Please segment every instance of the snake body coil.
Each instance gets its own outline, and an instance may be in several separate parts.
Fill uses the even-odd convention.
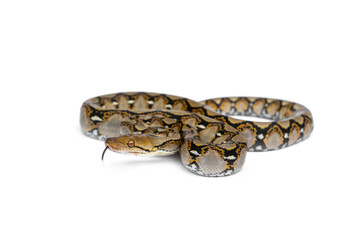
[[[281,149],[299,142],[309,137],[313,127],[312,115],[308,109],[301,105],[291,102],[275,99],[244,97],[217,98],[198,102],[185,98],[164,94],[137,92],[130,92],[105,95],[89,99],[82,104],[80,120],[82,131],[88,136],[105,141],[106,148],[116,152],[126,152],[136,154],[169,155],[180,151],[182,161],[185,167],[195,173],[205,176],[225,176],[233,174],[239,171],[244,162],[247,151],[265,151]],[[251,116],[272,120],[269,122],[257,122],[241,120],[229,117],[229,115]]]

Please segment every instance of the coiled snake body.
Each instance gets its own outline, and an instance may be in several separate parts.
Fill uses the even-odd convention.
[[[82,131],[88,136],[105,141],[106,148],[116,152],[125,152],[135,154],[170,155],[180,151],[181,159],[184,166],[192,172],[205,176],[225,176],[233,174],[239,171],[244,162],[247,151],[265,151],[281,149],[299,142],[309,137],[313,127],[312,115],[306,107],[295,103],[276,99],[241,97],[218,98],[197,102],[186,98],[164,94],[137,92],[104,95],[90,99],[82,103],[80,121]],[[229,115],[238,115],[259,117],[271,120],[270,122],[257,122],[241,120],[229,117]]]

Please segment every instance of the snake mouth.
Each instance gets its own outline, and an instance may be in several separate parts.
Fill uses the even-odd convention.
[[[126,149],[128,150],[113,151],[115,152],[123,154],[133,154],[138,155],[143,154],[147,154],[147,152],[140,151],[134,150],[130,150]]]
[[[101,159],[104,160],[104,158],[105,152],[109,149],[114,152],[124,154],[138,155],[142,155],[151,154],[151,152],[148,152],[144,150],[140,149],[131,149],[124,147],[123,148],[119,147],[115,150],[108,146],[106,146],[102,154],[102,155]]]

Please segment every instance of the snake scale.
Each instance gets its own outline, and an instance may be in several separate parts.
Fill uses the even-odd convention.
[[[139,92],[125,92],[99,96],[86,100],[81,107],[80,121],[81,129],[87,136],[105,141],[106,148],[115,152],[122,152],[134,154],[169,155],[180,151],[181,159],[184,166],[192,172],[204,176],[227,176],[238,172],[243,165],[247,151],[267,151],[285,148],[308,138],[313,129],[313,121],[311,113],[306,107],[296,103],[276,99],[249,97],[231,97],[210,99],[199,102],[185,98],[166,94]],[[232,115],[249,116],[271,120],[266,122],[247,121],[229,117]]]

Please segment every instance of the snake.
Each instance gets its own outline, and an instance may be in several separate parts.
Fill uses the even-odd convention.
[[[197,101],[182,97],[168,94],[143,92],[121,92],[94,97],[87,100],[82,104],[80,112],[80,122],[81,130],[86,136],[105,141],[105,148],[102,157],[108,149],[114,152],[143,155],[165,156],[180,152],[182,164],[191,172],[202,176],[213,177],[219,177],[232,175],[240,171],[244,163],[247,152],[263,152],[286,148],[307,139],[313,130],[313,118],[309,109],[302,105],[294,102],[271,98],[251,97],[223,97]],[[249,121],[240,117],[245,116],[260,118],[263,121]]]

